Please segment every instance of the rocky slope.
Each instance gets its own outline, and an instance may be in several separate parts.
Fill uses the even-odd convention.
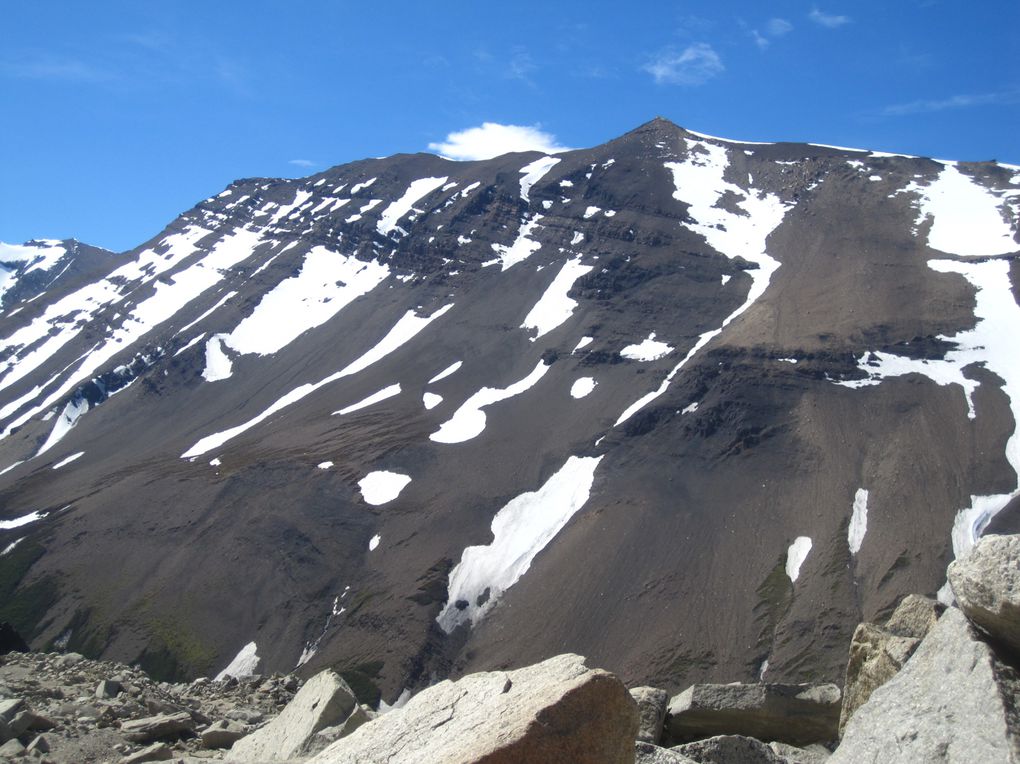
[[[883,619],[906,592],[933,594],[945,583],[945,565],[986,526],[1009,528],[1019,488],[1015,425],[1020,396],[1017,236],[1020,172],[994,163],[967,164],[811,145],[738,143],[708,138],[656,120],[602,146],[557,155],[513,154],[482,162],[451,162],[428,154],[359,161],[301,180],[246,179],[188,211],[146,245],[66,274],[71,281],[4,298],[0,344],[0,620],[11,620],[36,649],[66,649],[143,666],[162,680],[214,675],[232,664],[306,675],[334,666],[367,702],[388,701],[439,676],[521,665],[573,650],[634,684],[678,690],[697,681],[841,679],[847,645],[857,621]]]

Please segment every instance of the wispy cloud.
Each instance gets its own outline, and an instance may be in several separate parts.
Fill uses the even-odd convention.
[[[794,27],[789,21],[781,18],[771,18],[764,26],[760,32],[759,29],[751,29],[750,34],[756,45],[762,50],[767,49],[771,44],[773,40],[786,35],[792,31]]]
[[[720,57],[708,43],[699,42],[688,46],[681,53],[671,49],[664,50],[642,68],[651,75],[657,84],[701,85],[724,71],[725,67]]]
[[[816,6],[808,13],[808,18],[815,23],[828,28],[837,28],[852,22],[850,16],[825,13]]]
[[[557,153],[571,149],[559,144],[555,136],[541,130],[539,125],[523,126],[485,122],[481,125],[448,134],[445,141],[428,143],[428,149],[450,159],[466,161],[492,158],[509,152],[540,151],[547,153]]]
[[[305,159],[292,159],[288,160],[288,164],[303,168],[311,168],[317,166],[317,163],[311,160]]]
[[[975,94],[961,94],[942,99],[919,99],[914,101],[886,106],[878,111],[878,116],[889,117],[905,116],[992,105],[1000,105],[1020,103],[1020,88],[1015,90]]]
[[[531,74],[536,71],[538,67],[534,62],[530,53],[526,48],[518,47],[513,50],[506,68],[505,75],[507,78],[532,83]]]
[[[61,81],[82,83],[110,81],[116,76],[108,71],[77,59],[37,58],[17,61],[0,61],[0,74],[18,79]]]

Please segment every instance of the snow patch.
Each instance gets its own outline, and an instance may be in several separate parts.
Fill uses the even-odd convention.
[[[12,542],[5,547],[0,553],[0,557],[5,556],[16,548],[26,537],[21,537]]]
[[[397,395],[402,391],[399,383],[387,387],[379,391],[356,403],[350,405],[340,410],[332,412],[332,415],[345,415],[370,406]]]
[[[44,518],[49,513],[37,511],[10,520],[0,520],[0,530],[8,530],[26,525],[37,521]]]
[[[381,536],[377,534],[372,537],[369,542],[368,547],[369,551],[374,551],[378,546],[381,540]]]
[[[437,431],[428,436],[434,442],[451,444],[467,441],[482,433],[486,424],[486,416],[482,408],[523,393],[535,385],[551,367],[540,361],[529,375],[506,388],[500,389],[485,387],[475,393],[462,404],[448,421],[444,422]]]
[[[578,399],[585,397],[593,391],[598,383],[591,377],[581,377],[572,384],[570,392],[571,397]]]
[[[594,340],[594,338],[590,336],[583,336],[571,352],[575,353],[591,344]]]
[[[525,217],[519,229],[517,237],[513,243],[509,246],[495,243],[491,244],[492,248],[499,258],[495,261],[501,263],[501,270],[506,270],[516,264],[525,260],[533,254],[541,247],[540,243],[528,238],[544,217],[538,213]],[[483,263],[483,267],[491,262]]]
[[[53,465],[51,469],[55,470],[59,469],[73,462],[83,456],[85,452],[84,451],[78,452],[71,455]]]
[[[443,396],[429,392],[425,392],[423,395],[423,404],[426,409],[429,410],[439,405],[443,400]]]
[[[402,196],[390,204],[383,212],[377,224],[377,231],[385,237],[397,227],[397,222],[412,209],[413,205],[422,198],[446,183],[449,177],[430,177],[413,181]]]
[[[620,355],[625,358],[645,362],[657,360],[669,354],[674,348],[663,342],[655,340],[656,334],[653,332],[644,340],[640,343],[626,346],[620,351]]]
[[[594,206],[588,206],[583,214],[583,219],[589,219],[601,211],[601,208]]]
[[[427,384],[433,384],[453,374],[461,368],[463,362],[458,360],[440,372],[429,380]]]
[[[334,462],[330,461],[324,461],[316,465],[318,469],[323,470],[327,470],[334,466]]]
[[[852,514],[848,530],[848,544],[850,552],[855,555],[859,552],[867,530],[867,519],[869,491],[861,488],[856,491],[852,507]]]
[[[812,545],[812,540],[808,537],[802,536],[796,538],[790,546],[787,553],[786,568],[786,572],[791,581],[794,582],[798,579],[801,567],[810,552]]]
[[[385,504],[396,499],[402,491],[412,481],[409,476],[389,471],[372,471],[358,482],[363,498],[366,503],[376,506]]]
[[[81,418],[89,410],[90,405],[87,399],[76,397],[67,403],[58,418],[45,443],[34,456],[39,456],[53,447],[63,439],[69,431],[75,427]]]
[[[221,334],[215,334],[207,341],[205,351],[205,367],[202,373],[203,378],[210,382],[226,379],[232,375],[232,362],[223,349],[223,342],[227,335]]]
[[[529,194],[531,187],[541,179],[554,166],[562,160],[558,158],[546,156],[529,163],[519,171],[522,176],[520,182],[520,194],[522,199],[529,201]]]
[[[577,279],[591,271],[593,266],[582,265],[579,257],[566,262],[542,296],[525,318],[520,328],[537,329],[537,334],[531,339],[534,341],[561,325],[570,317],[578,302],[568,297],[568,293]]]
[[[515,584],[529,569],[532,561],[550,542],[589,499],[596,469],[602,457],[572,457],[536,491],[521,494],[513,499],[497,512],[491,524],[493,539],[488,545],[467,547],[449,577],[449,599],[436,620],[447,634],[461,624],[476,623],[492,608],[506,590]]]

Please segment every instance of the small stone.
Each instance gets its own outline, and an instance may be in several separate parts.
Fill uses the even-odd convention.
[[[29,744],[26,750],[30,752],[37,751],[44,753],[48,753],[50,750],[50,746],[48,741],[44,735],[37,735]]]
[[[669,701],[669,694],[665,690],[646,686],[630,689],[630,693],[638,705],[640,719],[637,740],[650,743],[657,744],[661,737],[665,717]]]
[[[101,699],[109,699],[116,698],[118,694],[122,691],[122,685],[117,681],[104,679],[97,684],[95,691],[95,697]]]
[[[25,708],[25,703],[23,699],[19,698],[12,698],[0,700],[0,719],[9,722],[20,712]]]
[[[194,723],[189,712],[180,712],[173,714],[163,714],[136,720],[132,720],[122,723],[121,730],[125,738],[134,742],[146,743],[163,738],[176,737],[183,733],[192,732],[194,728]]]
[[[56,662],[58,667],[65,668],[77,665],[85,660],[84,656],[74,652],[67,653],[58,658]]]
[[[210,725],[199,734],[203,747],[210,749],[230,748],[235,742],[246,734],[246,728],[237,721],[229,720],[220,720]]]
[[[25,753],[25,747],[16,739],[9,740],[0,747],[0,759],[22,757]]]
[[[156,743],[135,753],[125,756],[119,760],[119,764],[143,764],[144,762],[161,761],[169,760],[173,758],[173,753],[170,747],[163,743]]]

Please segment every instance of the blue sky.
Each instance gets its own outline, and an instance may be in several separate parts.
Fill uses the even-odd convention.
[[[182,211],[241,176],[297,177],[359,158],[425,150],[455,133],[488,123],[533,128],[558,146],[587,147],[611,139],[659,114],[697,131],[739,139],[809,141],[957,159],[1020,162],[1020,3],[1015,0],[948,0],[700,2],[569,0],[490,3],[449,0],[437,3],[282,0],[83,3],[84,1],[5,3],[0,31],[0,240],[17,243],[33,237],[75,238],[119,251],[141,244]]]

